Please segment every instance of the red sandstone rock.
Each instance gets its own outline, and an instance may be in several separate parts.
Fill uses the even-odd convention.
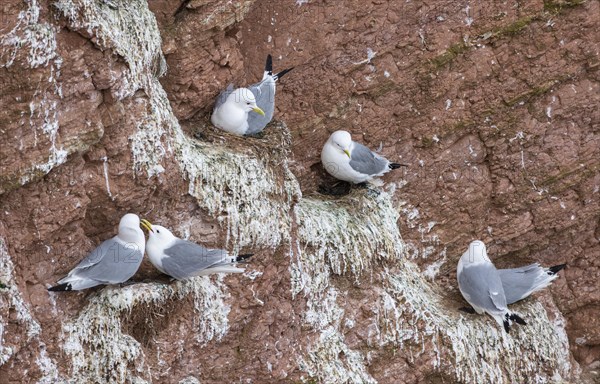
[[[590,371],[600,365],[600,291],[597,284],[600,277],[600,93],[598,25],[599,3],[574,1],[479,4],[378,1],[310,2],[258,1],[149,1],[160,30],[168,72],[159,80],[180,123],[190,135],[212,107],[215,96],[229,83],[246,84],[260,80],[266,54],[273,53],[275,68],[297,67],[278,86],[276,119],[286,122],[292,137],[291,170],[299,180],[304,196],[312,196],[323,179],[319,149],[332,131],[345,128],[360,142],[380,150],[388,159],[411,163],[410,168],[385,175],[386,182],[399,184],[393,199],[402,215],[398,224],[410,258],[423,269],[444,259],[432,284],[442,293],[449,311],[464,304],[456,287],[455,266],[466,245],[476,237],[489,243],[489,254],[499,268],[534,262],[569,265],[549,289],[538,295],[564,315],[572,355],[584,372],[582,379],[597,380]],[[212,218],[190,195],[173,157],[167,154],[162,165],[167,170],[154,177],[135,171],[130,143],[140,121],[149,118],[148,95],[143,88],[123,97],[119,92],[129,68],[122,56],[103,46],[97,32],[75,27],[51,2],[41,1],[38,20],[28,19],[34,29],[55,35],[56,49],[41,53],[26,42],[15,50],[9,31],[24,37],[27,23],[18,25],[19,15],[33,3],[11,0],[2,5],[0,48],[0,234],[14,265],[14,283],[41,329],[40,335],[28,340],[28,329],[0,287],[1,341],[12,349],[10,360],[0,367],[0,383],[33,382],[46,374],[36,362],[44,348],[64,378],[74,370],[62,347],[61,324],[74,320],[98,290],[50,297],[44,290],[69,270],[96,244],[114,234],[117,219],[125,212],[135,212],[174,227],[185,221],[194,240],[220,247],[226,242],[225,211]],[[145,357],[141,377],[162,383],[176,383],[190,375],[207,384],[248,380],[257,383],[297,382],[309,376],[299,368],[298,357],[319,335],[302,321],[307,306],[302,294],[291,300],[289,249],[282,245],[275,249],[255,249],[250,269],[262,272],[253,282],[235,275],[226,277],[229,330],[222,339],[203,346],[194,338],[193,299],[169,299],[164,306],[152,305],[122,316],[123,329],[142,345]],[[377,291],[367,283],[357,286],[349,276],[334,276],[331,284],[344,293],[344,310],[357,324],[343,333],[347,344],[356,351],[372,348],[369,374],[381,383],[432,383],[456,381],[445,362],[439,370],[431,366],[435,348],[427,341],[424,355],[414,355],[394,347],[371,347]],[[244,143],[221,137],[208,129],[208,138],[247,151]],[[158,273],[146,261],[135,278],[159,278]],[[155,58],[155,75],[161,72],[160,58]]]

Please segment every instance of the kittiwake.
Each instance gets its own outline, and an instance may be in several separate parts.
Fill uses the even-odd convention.
[[[507,307],[507,302],[500,274],[488,257],[485,245],[482,241],[477,240],[470,243],[468,250],[463,254],[459,261],[457,269],[457,277],[460,291],[465,299],[473,308],[478,314],[487,313],[497,321],[504,329],[508,334],[510,325],[513,321],[524,326],[526,322],[516,314],[509,311]]]
[[[365,182],[370,182],[376,185],[382,185],[381,180],[373,178],[384,175],[388,171],[407,165],[398,163],[393,163],[361,144],[353,141],[349,132],[343,130],[339,130],[331,134],[323,148],[321,154],[321,161],[327,172],[337,179],[357,184]]]
[[[238,88],[234,90],[232,83],[218,96],[211,118],[211,122],[217,127],[228,132],[239,135],[250,135],[258,133],[262,131],[268,123],[272,120],[275,108],[275,98],[276,82],[293,68],[286,69],[273,75],[272,68],[272,57],[268,54],[262,80],[258,83],[251,85],[247,88]],[[251,114],[248,112],[256,112]]]
[[[116,284],[125,282],[135,274],[143,258],[145,247],[145,236],[140,227],[140,220],[138,216],[130,213],[123,216],[120,221],[117,235],[103,242],[62,279],[58,281],[58,285],[48,288],[49,291],[63,291],[80,290],[104,284]]]
[[[236,256],[230,256],[226,250],[216,249],[210,249],[192,242],[178,238],[167,229],[159,225],[153,225],[143,218],[142,225],[149,233],[149,237],[145,247],[151,263],[160,271],[178,280],[186,279],[197,276],[202,276],[217,273],[242,273],[246,270],[234,265],[242,262],[253,255],[249,254]]]

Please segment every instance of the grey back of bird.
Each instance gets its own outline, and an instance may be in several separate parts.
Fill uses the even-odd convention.
[[[225,103],[228,97],[234,90],[234,86],[233,84],[229,84],[226,89],[221,92],[216,99],[213,111],[215,110],[223,104]]]
[[[354,146],[351,155],[350,166],[357,172],[368,175],[377,175],[388,169],[389,161],[373,152],[367,147],[354,141]]]
[[[74,268],[65,279],[58,280],[62,284],[64,280],[68,281],[70,276],[76,276],[83,280],[90,280],[87,282],[81,281],[76,284],[77,288],[73,289],[83,289],[102,284],[115,284],[125,282],[136,273],[141,263],[143,256],[142,252],[135,243],[128,243],[124,245],[114,237],[103,242]]]
[[[254,134],[262,131],[273,118],[275,107],[275,81],[271,75],[266,75],[261,82],[251,85],[249,88],[255,96],[257,106],[263,110],[265,114],[265,116],[255,113],[250,113],[248,116],[248,129],[246,134]]]
[[[476,309],[482,309],[491,314],[501,314],[507,311],[507,304],[501,279],[495,267],[490,263],[481,263],[479,264],[465,265],[462,270],[457,276],[460,290],[467,301]]]
[[[179,280],[197,276],[204,270],[227,262],[227,251],[219,249],[209,249],[189,241],[178,239],[173,246],[165,249],[164,254],[168,256],[162,260],[162,268],[167,274]]]

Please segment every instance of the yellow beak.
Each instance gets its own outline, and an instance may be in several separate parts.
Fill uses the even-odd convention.
[[[351,157],[351,155],[349,150],[348,149],[344,149],[343,151],[350,159]]]
[[[255,107],[251,110],[263,116],[265,116],[265,112],[260,108],[258,107],[259,106]]]
[[[148,220],[142,219],[140,221],[140,226],[144,229],[145,229],[149,232],[153,232],[152,227],[152,225]]]

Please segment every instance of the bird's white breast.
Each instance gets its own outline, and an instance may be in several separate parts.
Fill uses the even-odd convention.
[[[338,179],[354,183],[360,183],[370,179],[369,175],[364,175],[357,172],[350,166],[350,158],[344,153],[339,151],[331,144],[327,142],[322,150],[321,157],[322,163],[328,173]]]
[[[242,135],[246,133],[248,126],[247,120],[248,116],[248,113],[232,103],[226,102],[213,112],[211,119],[212,123],[219,128],[231,133]]]
[[[162,267],[162,260],[166,257],[164,250],[172,246],[173,241],[171,241],[164,243],[155,238],[150,238],[146,245],[146,252],[148,256],[151,263],[158,269],[162,272],[165,273]]]

